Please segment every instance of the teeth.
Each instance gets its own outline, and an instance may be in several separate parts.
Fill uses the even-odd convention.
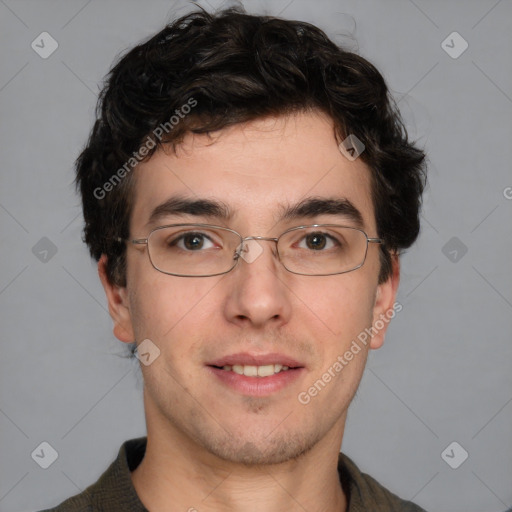
[[[256,368],[257,372],[258,377],[264,377],[272,375],[275,373],[274,365],[266,365],[264,366],[260,366]],[[245,372],[243,373],[247,375]]]
[[[271,365],[264,365],[260,366],[250,365],[232,365],[234,366],[227,365],[223,366],[223,370],[228,371],[232,371],[240,375],[251,377],[265,377],[273,375],[282,371],[285,371],[289,369],[289,367],[284,365],[279,364]]]
[[[232,367],[232,371],[240,375],[243,375],[244,373],[244,367],[241,365],[233,365]]]
[[[258,376],[258,367],[256,366],[248,365],[244,365],[243,368],[243,374],[246,376],[250,377],[254,377]]]

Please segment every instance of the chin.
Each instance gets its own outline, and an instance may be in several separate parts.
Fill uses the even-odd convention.
[[[227,462],[241,464],[248,466],[275,465],[298,459],[309,451],[319,441],[319,436],[313,434],[305,435],[300,435],[296,433],[285,433],[278,436],[266,435],[257,440],[246,440],[242,436],[237,439],[234,436],[229,438],[215,440],[211,438],[202,443],[204,448],[209,452],[221,459]]]

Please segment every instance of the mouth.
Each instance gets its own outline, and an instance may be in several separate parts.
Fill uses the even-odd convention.
[[[262,366],[250,365],[225,365],[221,367],[217,366],[213,366],[214,368],[221,369],[224,371],[233,372],[239,375],[243,375],[247,377],[268,377],[284,371],[289,371],[291,367],[277,363],[278,364],[260,365]]]
[[[264,396],[276,393],[289,385],[305,371],[305,366],[290,357],[278,354],[253,355],[249,354],[234,354],[209,363],[205,365],[221,384],[243,395],[256,396]]]

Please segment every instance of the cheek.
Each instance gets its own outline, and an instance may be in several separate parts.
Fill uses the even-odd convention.
[[[369,348],[369,338],[365,330],[371,326],[375,290],[365,273],[344,274],[328,279],[321,285],[302,290],[300,295],[306,297],[304,312],[309,311],[307,318],[304,316],[308,331],[314,333],[316,346],[319,358],[312,371],[312,378],[307,381],[306,398],[323,395],[316,403],[318,408],[323,408],[322,404],[329,403],[333,410],[340,411],[345,410],[355,393],[363,373]],[[313,316],[310,311],[315,311]]]
[[[130,294],[131,314],[134,331],[138,340],[149,338],[159,345],[166,345],[172,340],[180,340],[185,334],[189,338],[193,338],[198,326],[207,323],[206,311],[203,305],[210,291],[216,284],[218,279],[214,278],[204,279],[182,278],[163,274],[153,269],[149,264],[131,268]]]
[[[300,304],[303,311],[305,322],[310,323],[309,330],[315,325],[315,331],[322,337],[322,332],[328,340],[334,340],[333,346],[339,349],[349,342],[371,324],[376,288],[368,282],[368,277],[362,272],[355,274],[361,270],[336,276],[330,276],[312,286],[305,283],[296,293],[301,300]]]

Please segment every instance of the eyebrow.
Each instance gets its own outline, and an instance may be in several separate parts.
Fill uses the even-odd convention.
[[[280,220],[293,220],[301,218],[310,218],[322,215],[331,215],[341,217],[354,223],[355,227],[364,228],[364,221],[361,212],[346,198],[319,198],[311,197],[305,199],[294,205],[290,205],[282,208]]]
[[[365,228],[362,213],[347,198],[339,197],[332,198],[314,197],[308,197],[293,205],[280,205],[277,221],[285,221],[312,218],[322,215],[330,215],[339,217],[352,222],[357,228]],[[206,199],[195,199],[179,196],[173,196],[157,206],[151,212],[147,226],[155,225],[164,218],[168,216],[181,216],[188,215],[228,221],[233,217],[234,213],[226,204],[218,200]]]

